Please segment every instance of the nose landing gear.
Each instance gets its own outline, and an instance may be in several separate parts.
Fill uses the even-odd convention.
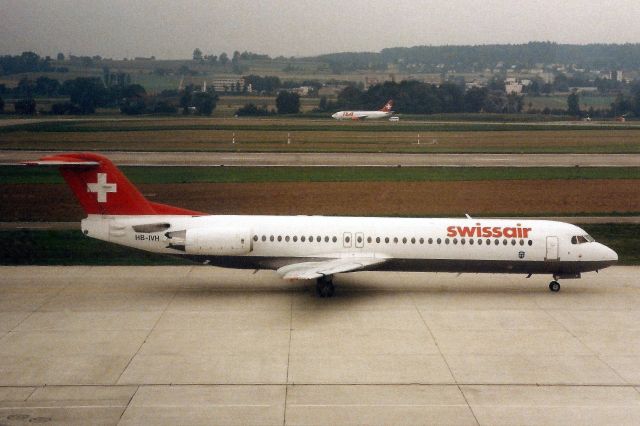
[[[319,297],[324,298],[330,297],[334,296],[335,288],[332,281],[332,276],[322,276],[324,277],[318,278],[316,286],[316,291]]]
[[[559,292],[561,287],[559,282],[554,279],[549,285],[549,290],[553,292]]]

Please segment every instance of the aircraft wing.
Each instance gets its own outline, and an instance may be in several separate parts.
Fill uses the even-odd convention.
[[[296,279],[309,280],[339,273],[351,272],[359,270],[364,270],[372,266],[384,263],[387,259],[383,258],[363,257],[350,257],[346,258],[337,258],[319,262],[305,262],[287,265],[276,270],[284,279],[291,280]]]

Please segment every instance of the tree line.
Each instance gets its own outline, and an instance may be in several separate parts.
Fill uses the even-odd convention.
[[[488,68],[492,69],[499,63],[509,66],[531,68],[539,64],[575,64],[578,68],[593,69],[640,69],[640,43],[618,44],[597,44],[577,45],[546,42],[532,42],[524,44],[463,45],[441,46],[422,46],[387,48],[377,52],[354,52],[329,54],[308,58],[328,63],[334,70],[343,72],[366,69],[376,70],[383,69],[389,64],[397,64],[403,69],[413,66],[419,66],[415,71],[430,72],[438,72],[454,69],[458,71],[478,71]]]

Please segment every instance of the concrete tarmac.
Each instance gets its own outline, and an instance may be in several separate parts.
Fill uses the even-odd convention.
[[[308,282],[283,283],[275,273],[229,270],[196,266],[185,267],[0,267],[0,424],[46,423],[51,424],[324,424],[640,424],[640,284],[638,267],[616,267],[585,275],[582,280],[564,280],[561,293],[551,293],[547,287],[549,277],[512,276],[366,272],[336,276],[336,298],[319,300]]]
[[[346,153],[266,153],[244,152],[240,153],[230,152],[137,152],[111,151],[103,153],[118,165],[155,166],[294,166],[301,167],[338,166],[361,167],[371,166],[386,167],[527,167],[640,167],[640,154],[453,154]],[[60,151],[1,150],[0,155],[0,164],[17,164],[23,161],[38,159],[43,156],[60,153]]]

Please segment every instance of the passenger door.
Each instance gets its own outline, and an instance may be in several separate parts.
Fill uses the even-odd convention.
[[[545,261],[556,261],[560,260],[559,257],[559,238],[555,236],[548,236],[546,239],[546,254]]]

